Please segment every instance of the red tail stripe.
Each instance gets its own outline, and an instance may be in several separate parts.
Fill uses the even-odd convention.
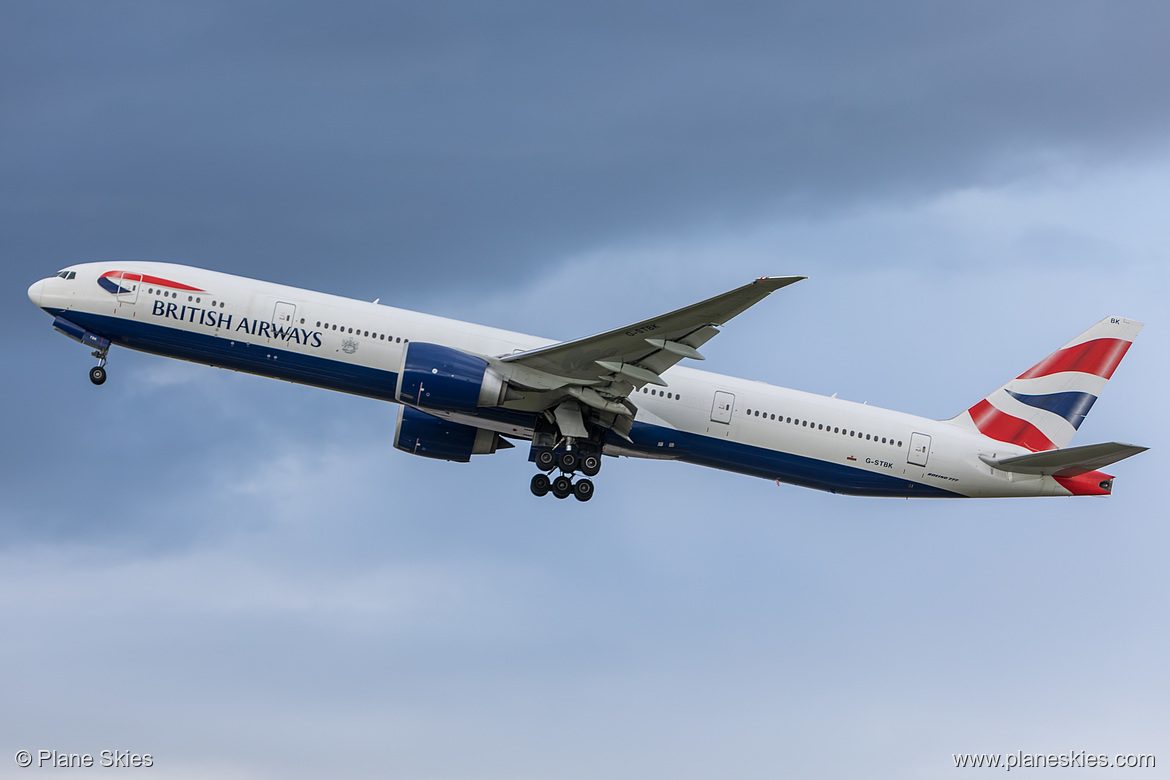
[[[1017,378],[1024,379],[1036,378],[1067,371],[1075,371],[1092,374],[1108,380],[1130,347],[1131,342],[1112,338],[1102,338],[1093,340],[1057,351]]]
[[[1042,451],[1056,449],[1056,445],[1031,423],[1003,412],[984,399],[968,410],[978,430],[985,435],[996,440],[1020,445],[1035,451]]]
[[[1074,476],[1064,476],[1054,475],[1055,480],[1074,495],[1110,495],[1111,490],[1100,486],[1114,478],[1112,476],[1099,471],[1094,471]]]

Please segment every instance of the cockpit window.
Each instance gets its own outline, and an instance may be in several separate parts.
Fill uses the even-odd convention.
[[[69,280],[75,279],[76,275],[76,272],[62,270],[53,275],[57,277],[64,279]]]

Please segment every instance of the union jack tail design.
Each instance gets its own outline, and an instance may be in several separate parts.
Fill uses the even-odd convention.
[[[1142,323],[1118,317],[1107,317],[1073,340],[950,421],[954,424],[980,432],[993,439],[1022,446],[1034,451],[1052,450],[1067,446],[1142,327]]]

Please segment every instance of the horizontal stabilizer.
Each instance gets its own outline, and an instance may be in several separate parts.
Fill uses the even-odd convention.
[[[1094,471],[1149,449],[1141,446],[1111,442],[1034,453],[1000,459],[996,459],[981,455],[981,460],[996,469],[1017,473],[1052,476],[1074,476]]]

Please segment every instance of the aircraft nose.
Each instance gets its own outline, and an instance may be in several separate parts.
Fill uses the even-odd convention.
[[[41,303],[43,288],[45,283],[43,279],[42,280],[35,282],[28,290],[29,299],[40,308]]]

